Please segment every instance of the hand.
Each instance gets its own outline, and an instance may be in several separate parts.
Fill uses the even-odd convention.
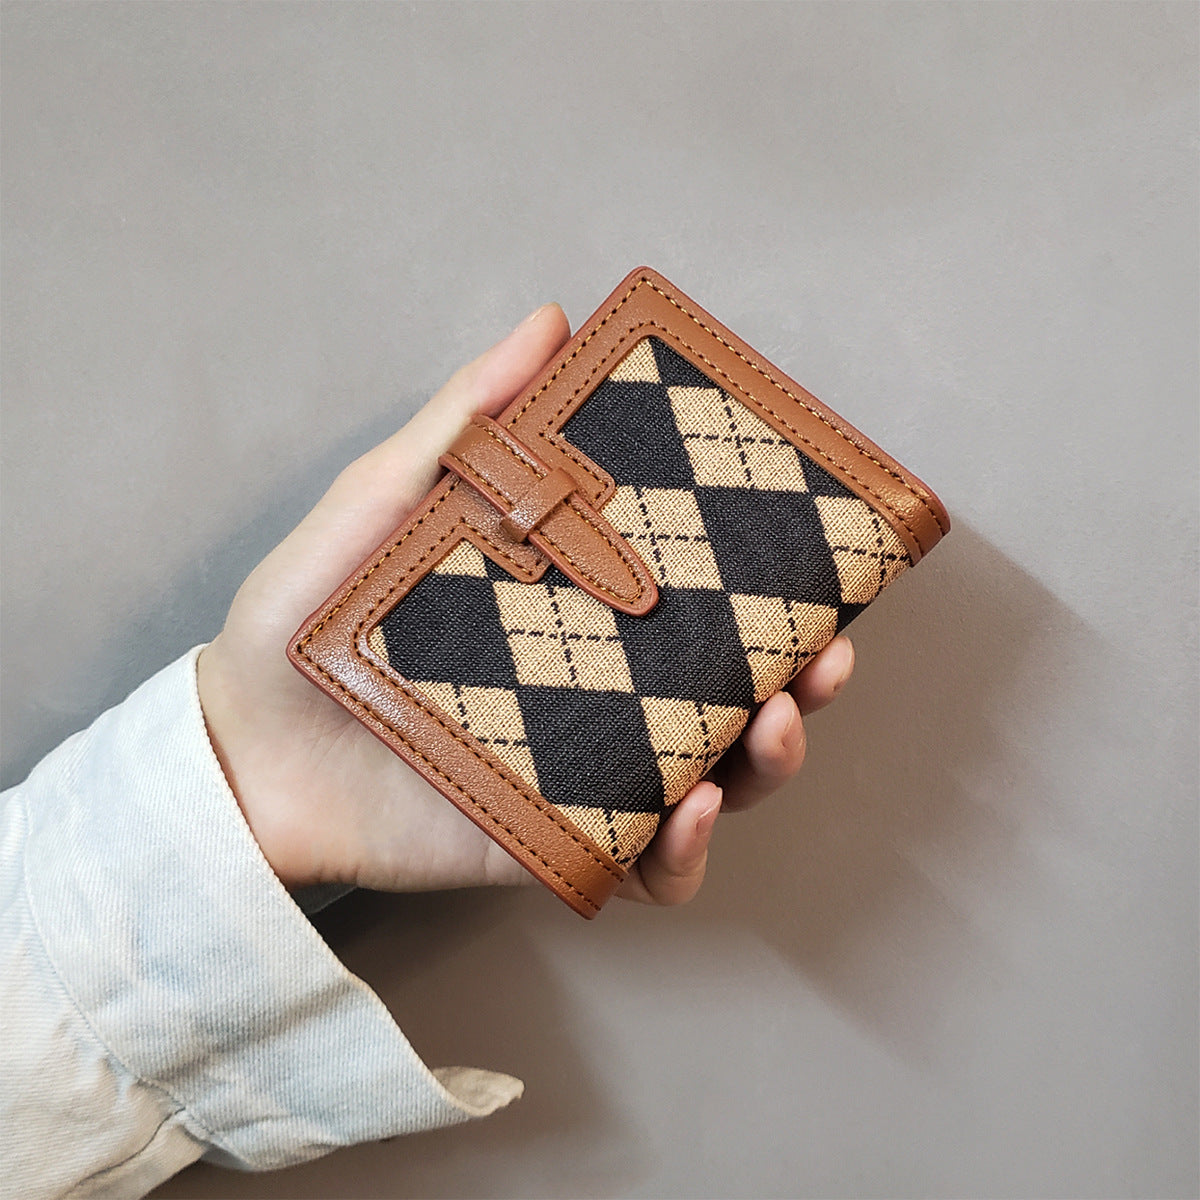
[[[304,619],[394,529],[434,483],[440,472],[436,460],[475,412],[498,413],[540,370],[570,336],[567,320],[558,305],[546,305],[529,316],[509,336],[457,373],[400,431],[347,467],[301,524],[254,570],[237,593],[222,632],[199,656],[199,696],[215,751],[251,829],[271,866],[289,889],[317,883],[346,883],[382,890],[419,890],[530,880],[525,870],[346,711],[301,676],[285,657],[284,647]],[[768,700],[731,752],[679,802],[618,893],[648,902],[677,903],[691,898],[703,879],[708,842],[719,811],[746,810],[797,772],[806,752],[802,716],[827,704],[849,677],[853,662],[851,643],[839,636],[807,665],[789,689]]]

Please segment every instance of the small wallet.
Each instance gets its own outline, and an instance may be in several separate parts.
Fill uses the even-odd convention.
[[[530,386],[494,419],[476,416],[440,459],[447,472],[407,519],[302,626],[287,649],[292,662],[580,914],[593,917],[617,887],[670,810],[728,749],[760,707],[907,567],[919,561],[950,527],[944,507],[926,486],[651,269],[639,268],[627,277]]]

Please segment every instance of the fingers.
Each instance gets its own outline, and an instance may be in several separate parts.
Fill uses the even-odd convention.
[[[767,701],[736,743],[722,758],[710,774],[710,778],[724,789],[724,811],[741,811],[754,805],[778,789],[801,768],[806,750],[806,735],[801,715],[791,695],[784,690]]]
[[[618,895],[647,903],[670,905],[684,903],[694,896],[704,878],[708,847],[714,825],[722,806],[722,790],[709,781],[701,781],[674,808],[619,889]]]
[[[828,705],[846,683],[853,668],[853,648],[848,638],[840,635],[819,652],[798,675],[788,690],[778,693],[767,701],[736,743],[711,772],[710,778],[724,788],[724,811],[744,811],[777,790],[800,769],[806,753],[806,734],[802,717]]]
[[[848,637],[839,635],[808,663],[791,684],[789,689],[803,715],[815,712],[829,704],[845,685],[852,673],[855,659],[853,645]]]
[[[531,313],[505,338],[455,374],[402,429],[349,465],[278,552],[285,561],[306,559],[305,579],[313,591],[330,590],[355,564],[389,534],[434,484],[440,472],[437,459],[476,412],[495,414],[504,408],[544,367],[570,336],[566,316],[557,304],[547,304]],[[312,567],[314,550],[321,550],[320,567]],[[313,570],[324,570],[327,577],[314,578]]]
[[[789,689],[769,698],[733,748],[721,760],[709,778],[697,784],[669,815],[620,888],[619,895],[642,902],[669,905],[687,902],[695,895],[704,878],[709,843],[719,812],[746,809],[777,789],[801,768],[807,744],[802,715],[814,712],[831,702],[850,677],[854,663],[854,649],[848,638],[840,635],[825,647],[796,677]]]
[[[539,372],[570,336],[566,316],[557,304],[547,304],[531,313],[507,336],[474,361],[459,369],[405,426],[350,465],[330,489],[320,506],[327,521],[340,521],[344,516],[357,532],[363,531],[363,517],[370,517],[372,544],[386,533],[429,491],[441,471],[436,461],[476,412],[499,413]]]

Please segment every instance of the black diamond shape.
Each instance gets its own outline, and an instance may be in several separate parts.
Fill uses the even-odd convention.
[[[625,693],[542,686],[517,686],[516,691],[542,795],[555,804],[588,806],[627,812],[660,812],[664,806],[663,782],[638,697]]]
[[[513,687],[516,683],[516,671],[501,620],[491,580],[473,576],[428,574],[390,611],[380,625],[393,669],[413,680],[447,681],[476,686]]]
[[[562,432],[572,444],[610,473],[617,483],[669,488],[692,488],[694,481],[691,463],[678,428],[665,387],[657,383],[605,380],[565,424]]]
[[[511,581],[514,577],[511,572],[504,566],[496,562],[487,554],[483,554],[484,568],[489,579],[502,581],[505,580]]]
[[[810,493],[816,495],[853,498],[855,494],[849,488],[811,458],[800,451],[799,456],[805,478]]]
[[[869,606],[865,604],[859,604],[845,603],[838,606],[837,629],[839,633],[843,630],[862,612]]]
[[[695,493],[724,586],[728,592],[779,596],[796,601],[835,605],[841,602],[840,581],[815,503],[808,494],[743,488],[698,487]]]
[[[730,602],[724,592],[659,586],[659,601],[649,613],[639,617],[617,612],[615,616],[635,690],[642,695],[705,701],[714,704],[748,707],[754,701],[754,686]]]
[[[662,384],[666,386],[676,386],[709,388],[721,386],[659,338],[653,337],[650,340]]]

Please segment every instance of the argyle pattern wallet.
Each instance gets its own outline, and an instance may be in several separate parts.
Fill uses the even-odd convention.
[[[593,917],[654,835],[664,816],[731,746],[755,712],[894,579],[926,553],[950,527],[945,509],[925,485],[751,349],[655,272],[641,267],[626,278],[532,385],[495,419],[476,417],[441,459],[448,473],[402,525],[300,629],[287,650],[294,664],[360,720],[579,913]]]

